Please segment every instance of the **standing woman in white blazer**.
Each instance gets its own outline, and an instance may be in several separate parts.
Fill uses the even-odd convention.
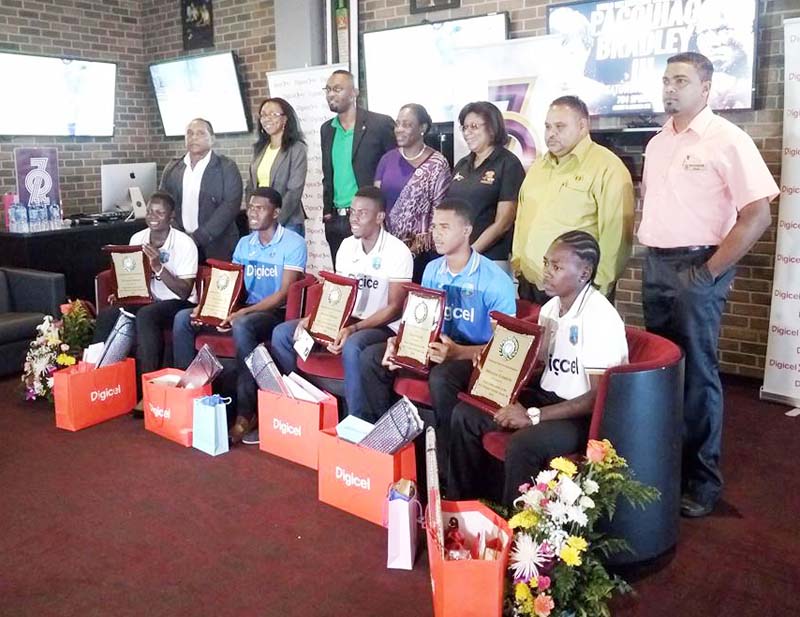
[[[307,149],[297,116],[291,105],[284,98],[266,98],[259,107],[258,140],[254,145],[254,154],[249,169],[249,179],[247,189],[247,199],[255,188],[268,186],[279,192],[282,197],[282,206],[279,218],[279,223],[301,235],[305,235],[304,224],[306,216],[301,202],[307,173]]]

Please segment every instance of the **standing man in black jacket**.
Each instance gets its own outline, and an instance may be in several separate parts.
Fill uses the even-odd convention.
[[[324,88],[329,108],[338,115],[321,125],[321,146],[323,177],[323,221],[332,259],[336,256],[342,240],[351,235],[349,216],[350,204],[357,190],[361,187],[373,185],[375,173],[379,160],[385,152],[396,147],[394,132],[394,121],[388,116],[371,112],[357,106],[358,91],[351,73],[344,70],[337,70],[332,73]]]
[[[164,169],[159,189],[169,192],[176,202],[174,226],[190,235],[198,246],[200,264],[208,258],[229,261],[239,238],[236,219],[241,208],[243,193],[243,184],[241,174],[235,162],[229,158],[211,151],[215,139],[212,124],[203,118],[196,118],[188,124],[185,137],[187,152],[184,157],[174,160]]]

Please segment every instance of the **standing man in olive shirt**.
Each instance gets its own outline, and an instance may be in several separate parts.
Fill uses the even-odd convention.
[[[545,121],[545,134],[548,151],[531,165],[520,190],[512,249],[511,267],[518,276],[520,297],[543,305],[549,298],[543,290],[543,257],[553,240],[569,230],[586,231],[598,241],[601,255],[596,278],[600,291],[612,301],[616,281],[622,273],[631,253],[634,218],[634,194],[631,176],[624,164],[613,152],[593,142],[589,134],[590,120],[586,104],[577,96],[561,96],[551,103]]]
[[[323,178],[323,220],[326,238],[329,244],[332,258],[336,255],[343,239],[351,235],[349,220],[349,208],[356,191],[362,186],[372,186],[377,165],[384,153],[396,147],[394,132],[394,121],[388,116],[371,112],[357,106],[358,90],[355,86],[353,75],[346,70],[337,70],[332,73],[324,88],[329,108],[338,115],[325,123],[320,128]]]

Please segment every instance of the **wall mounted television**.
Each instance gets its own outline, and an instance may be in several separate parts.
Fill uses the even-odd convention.
[[[578,2],[548,6],[547,21],[548,33],[562,35],[562,53],[559,58],[564,94],[575,94],[584,99],[593,115],[662,113],[661,81],[668,57],[684,51],[695,51],[705,54],[715,66],[709,103],[714,110],[752,109],[754,104],[755,65],[758,0],[582,0]]]
[[[231,51],[182,58],[155,63],[148,66],[164,132],[167,137],[184,135],[188,122],[194,118],[201,117],[210,121],[216,134],[243,133],[250,131],[249,114],[245,105],[238,74],[235,55]]]
[[[460,108],[452,99],[453,88],[448,85],[448,80],[455,78],[454,66],[458,63],[457,47],[484,45],[501,42],[508,38],[508,13],[495,13],[487,15],[422,24],[363,33],[366,78],[370,111],[388,114],[393,119],[402,105],[411,102],[422,104],[426,108],[434,122],[449,122],[456,117]]]
[[[22,54],[2,51],[0,55],[0,74],[8,88],[0,97],[0,135],[15,136],[82,136],[109,137],[114,135],[115,89],[117,65],[113,63],[60,57]]]

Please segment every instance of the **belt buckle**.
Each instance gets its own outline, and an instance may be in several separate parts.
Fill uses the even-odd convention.
[[[336,211],[339,216],[346,216],[348,213],[348,209],[346,208],[337,208]]]

